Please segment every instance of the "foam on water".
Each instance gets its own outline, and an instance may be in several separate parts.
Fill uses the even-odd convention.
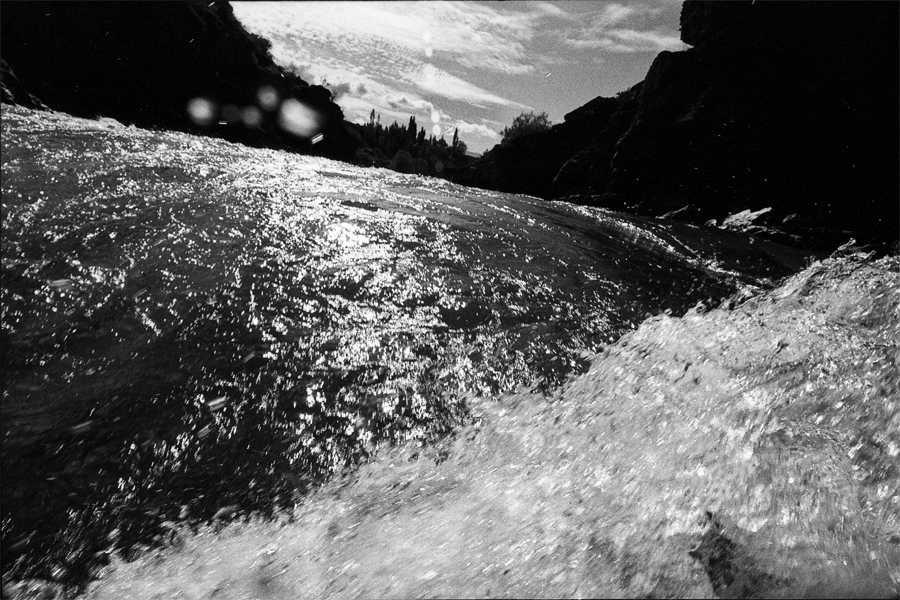
[[[89,598],[176,596],[189,598],[314,597],[895,597],[900,587],[900,487],[896,457],[900,443],[900,407],[894,394],[900,378],[894,357],[900,324],[900,262],[895,258],[874,265],[842,260],[814,267],[771,296],[757,297],[738,309],[651,319],[593,360],[591,367],[549,400],[526,390],[496,398],[471,398],[476,420],[439,444],[424,448],[411,444],[382,452],[375,460],[323,487],[298,505],[290,522],[251,522],[178,533],[175,547],[130,563],[119,561],[92,589]]]

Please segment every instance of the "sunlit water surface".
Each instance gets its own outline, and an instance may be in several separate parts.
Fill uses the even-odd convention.
[[[382,445],[419,437],[425,444],[466,419],[465,397],[526,386],[548,390],[585,367],[584,351],[597,351],[648,316],[718,301],[742,286],[764,286],[804,264],[800,253],[728,232],[457,186],[445,181],[236,145],[217,140],[2,106],[3,569],[7,574],[81,583],[109,552],[160,543],[174,524],[277,513],[336,470],[355,464]]]

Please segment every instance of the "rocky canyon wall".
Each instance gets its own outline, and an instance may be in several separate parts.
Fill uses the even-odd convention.
[[[686,0],[681,11],[681,38],[692,47],[682,52],[660,52],[643,81],[615,98],[598,98],[573,111],[549,131],[498,146],[458,180],[464,183],[656,216],[666,215],[692,222],[722,224],[730,215],[760,213],[748,229],[797,245],[827,251],[852,239],[888,247],[898,239],[898,49],[898,4],[885,2],[714,2]]]

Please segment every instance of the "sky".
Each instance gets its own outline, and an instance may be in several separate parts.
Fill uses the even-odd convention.
[[[523,112],[546,112],[553,123],[562,122],[564,115],[598,96],[610,97],[644,79],[651,62],[660,51],[688,48],[679,39],[680,0],[626,0],[614,1],[515,2],[231,2],[236,16],[248,30],[272,41],[272,58],[310,83],[330,87],[347,120],[359,123],[367,122],[373,108],[385,126],[395,121],[405,125],[413,115],[418,125],[450,141],[455,128],[472,153],[481,153],[500,141],[500,131]]]

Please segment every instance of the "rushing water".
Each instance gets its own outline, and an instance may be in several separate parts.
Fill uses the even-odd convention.
[[[111,549],[132,550],[164,540],[171,525],[274,512],[293,503],[308,487],[386,444],[416,437],[426,442],[466,419],[466,395],[502,391],[525,385],[547,390],[585,367],[584,350],[596,351],[650,315],[717,301],[742,286],[763,286],[803,265],[802,254],[733,233],[457,186],[445,181],[236,145],[221,141],[2,106],[3,569],[8,575],[82,582]]]

